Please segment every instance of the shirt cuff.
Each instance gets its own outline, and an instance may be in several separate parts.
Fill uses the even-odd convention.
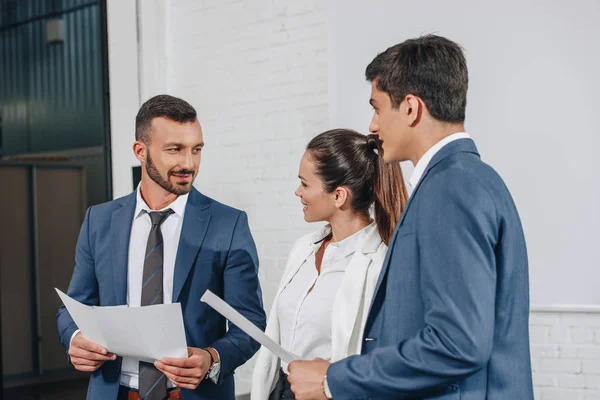
[[[79,329],[77,329],[72,335],[70,339],[69,345],[69,349],[71,347],[72,341],[75,336],[80,332],[82,331]]]

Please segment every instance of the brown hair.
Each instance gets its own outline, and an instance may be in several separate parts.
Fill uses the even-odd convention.
[[[426,35],[415,39],[410,39],[389,48],[375,58],[368,66],[365,73],[367,80],[376,83],[377,88],[390,96],[393,105],[396,109],[407,95],[411,94],[421,98],[427,107],[431,116],[440,121],[451,122],[463,122],[465,118],[467,100],[468,80],[468,72],[466,60],[461,47],[454,42],[441,36],[431,35]]]
[[[307,149],[316,164],[316,172],[323,182],[325,190],[330,193],[340,186],[346,186],[351,193],[351,208],[358,213],[369,214],[370,207],[374,206],[375,219],[379,233],[384,243],[388,244],[408,198],[400,164],[395,162],[389,163],[384,163],[381,142],[376,135],[364,135],[352,130],[342,129],[336,129],[321,133],[309,142]]]
[[[153,118],[163,117],[175,122],[184,123],[194,122],[197,118],[196,110],[187,102],[179,98],[168,95],[157,95],[146,101],[140,108],[136,117],[136,128],[135,135],[137,140],[141,141],[147,145],[149,145],[151,141],[150,129]]]

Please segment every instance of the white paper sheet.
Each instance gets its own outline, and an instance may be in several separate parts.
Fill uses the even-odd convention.
[[[283,361],[289,364],[289,363],[300,358],[285,350],[270,338],[250,321],[224,301],[209,290],[206,290],[200,300],[206,303],[239,328],[255,340],[279,357]]]
[[[163,357],[169,357],[186,358],[188,354],[181,308],[179,303],[167,304],[139,307],[115,306],[111,307],[97,307],[85,305],[73,299],[61,291],[55,288],[67,310],[85,337],[119,356],[128,357],[147,362],[153,362]]]

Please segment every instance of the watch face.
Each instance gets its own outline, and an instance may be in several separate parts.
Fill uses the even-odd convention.
[[[220,363],[215,363],[213,366],[213,367],[209,373],[209,377],[211,378],[215,378],[219,374],[220,370]]]

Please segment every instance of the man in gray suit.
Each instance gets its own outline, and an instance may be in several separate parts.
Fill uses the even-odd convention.
[[[474,142],[464,130],[468,77],[466,62],[461,47],[444,37],[429,35],[401,43],[378,55],[367,68],[366,77],[372,84],[371,104],[375,112],[369,129],[383,140],[384,157],[387,162],[410,161],[416,166],[410,182],[414,190],[391,241],[371,306],[363,337],[362,354],[331,364],[321,360],[295,362],[289,365],[291,388],[297,399],[401,399],[524,400],[533,399],[528,330],[529,302],[527,254],[522,226],[510,193],[497,173],[481,160]]]

